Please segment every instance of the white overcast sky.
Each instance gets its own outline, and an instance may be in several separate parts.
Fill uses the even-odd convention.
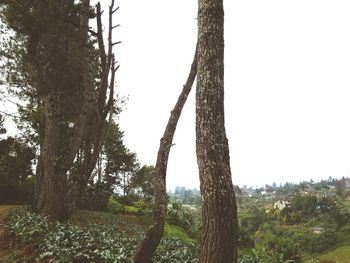
[[[233,184],[252,186],[284,182],[325,179],[331,176],[336,178],[350,175],[350,1],[298,0],[289,1],[281,0],[225,0],[225,104],[227,135],[229,139]],[[125,144],[137,153],[141,164],[155,164],[159,142],[173,106],[187,77],[196,42],[197,12],[197,0],[120,0],[116,3],[121,7],[114,19],[122,26],[116,33],[117,38],[124,42],[115,50],[121,67],[118,73],[118,90],[120,94],[129,96],[127,107],[121,115],[121,126],[125,133]],[[195,105],[193,89],[179,122],[169,160],[167,182],[169,189],[179,185],[198,188],[199,184],[195,148]]]
[[[350,0],[225,0],[225,103],[227,135],[229,139],[233,184],[252,186],[284,182],[325,179],[331,176],[336,178],[350,175]],[[120,116],[121,127],[125,132],[125,144],[138,155],[141,164],[155,164],[159,143],[169,116],[185,81],[192,61],[196,41],[197,13],[197,0],[116,0],[120,8],[115,17],[115,22],[122,25],[115,31],[115,39],[124,42],[116,47],[116,55],[121,67],[117,74],[117,90],[121,96],[129,96],[127,107]],[[194,87],[180,119],[170,154],[167,178],[168,188],[172,189],[176,186],[199,187],[197,164],[195,152],[195,114]],[[110,2],[103,0],[103,4]]]

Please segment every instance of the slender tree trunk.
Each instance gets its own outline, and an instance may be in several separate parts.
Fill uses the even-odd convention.
[[[148,229],[143,240],[142,240],[135,253],[134,258],[134,263],[148,263],[152,262],[152,257],[163,235],[166,212],[167,208],[166,187],[166,173],[169,154],[177,124],[184,105],[191,90],[197,71],[197,48],[193,60],[188,78],[173,110],[172,111],[163,135],[161,139],[155,169],[155,175],[153,184],[154,186],[154,204],[153,215],[150,227]]]
[[[237,263],[237,210],[230,169],[228,140],[226,136],[224,120],[224,19],[223,0],[199,0],[198,34],[198,71],[196,101],[196,148],[200,179],[200,184],[202,199],[203,230],[201,239],[200,258],[201,263]]]

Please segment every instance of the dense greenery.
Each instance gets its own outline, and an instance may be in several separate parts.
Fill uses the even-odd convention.
[[[27,202],[32,200],[34,187],[32,166],[32,162],[35,157],[34,150],[24,141],[18,138],[7,137],[5,138],[0,138],[0,203],[23,202]],[[0,134],[5,135],[6,131],[2,124],[2,117],[0,114]]]
[[[325,260],[339,256],[346,258],[350,232],[349,215],[350,200],[340,197],[336,194],[337,190],[333,188],[325,192],[318,190],[309,192],[301,191],[285,192],[285,197],[288,201],[284,207],[275,207],[282,196],[271,198],[273,191],[267,195],[262,191],[251,196],[247,195],[243,189],[240,195],[242,201],[239,209],[240,229],[239,237],[240,263],[283,263],[316,262],[316,257]],[[147,202],[142,194],[132,198],[139,199],[127,205],[123,203],[123,198],[117,196],[109,197],[105,204],[109,213],[82,211],[75,213],[68,223],[49,223],[42,216],[32,213],[25,209],[17,209],[11,213],[8,226],[10,231],[20,238],[24,243],[33,245],[41,257],[58,259],[64,262],[75,259],[84,260],[88,259],[99,262],[130,262],[132,253],[142,236],[144,229],[148,225],[151,212],[150,208],[153,203]],[[167,221],[163,240],[155,256],[155,262],[198,262],[197,244],[201,227],[201,211],[199,206],[189,206],[178,203],[174,203],[168,206]],[[297,188],[294,184],[293,189]]]
[[[319,257],[319,255],[343,245],[347,247],[350,243],[348,236],[350,223],[349,190],[344,186],[346,179],[336,180],[331,178],[320,182],[303,182],[299,184],[291,184],[266,186],[259,189],[242,188],[235,186],[239,209],[239,245],[241,257],[240,262],[255,263],[304,262],[310,259]],[[185,225],[186,220],[182,220],[182,211],[187,206],[176,204],[169,208],[173,223]],[[172,193],[170,197],[181,203],[185,203],[191,191],[185,188],[177,188],[176,194]],[[342,186],[342,196],[338,195],[339,191],[337,187],[338,181]],[[196,213],[194,219],[200,223],[200,213]],[[343,251],[341,248],[336,251]],[[323,259],[328,257],[320,257]]]
[[[21,208],[13,210],[9,217],[8,229],[15,234],[25,243],[34,246],[39,252],[40,259],[51,258],[58,260],[53,262],[89,261],[100,262],[131,262],[131,255],[143,234],[143,228],[135,224],[131,224],[121,217],[116,217],[110,214],[103,213],[95,214],[91,213],[85,214],[85,218],[92,218],[99,222],[99,224],[87,222],[83,226],[70,223],[50,223],[42,216]],[[154,261],[163,263],[172,262],[184,262],[193,263],[198,262],[197,255],[197,249],[195,245],[182,241],[177,238],[171,237],[163,240],[160,245],[154,257]],[[79,224],[85,221],[79,218]],[[74,221],[74,214],[71,220]]]

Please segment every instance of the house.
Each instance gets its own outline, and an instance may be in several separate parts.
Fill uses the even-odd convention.
[[[274,203],[274,207],[281,210],[285,208],[290,206],[290,201],[286,200],[288,201],[283,200],[279,200]]]
[[[312,231],[313,231],[313,233],[317,234],[321,234],[324,230],[324,228],[322,227],[313,227],[309,229]]]

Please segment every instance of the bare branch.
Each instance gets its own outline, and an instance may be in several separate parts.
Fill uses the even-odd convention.
[[[102,69],[104,71],[106,67],[106,59],[107,61],[106,55],[104,42],[103,38],[102,21],[101,16],[103,12],[101,12],[101,6],[99,1],[96,6],[97,10],[97,19],[96,17],[97,25],[97,37],[100,54]]]
[[[118,41],[113,43],[112,42],[112,46],[117,45],[123,42],[119,41]]]
[[[113,71],[115,72],[119,69],[120,65],[118,65]]]
[[[119,5],[116,9],[112,10],[112,14],[114,14],[118,9],[119,11]]]
[[[113,28],[114,28],[112,20],[114,7],[114,0],[112,0],[111,4],[109,7],[109,12],[108,33],[108,50],[106,55],[105,50],[103,50],[104,54],[105,62],[102,66],[101,81],[99,89],[98,104],[99,113],[103,116],[105,115],[104,104],[105,106],[106,94],[108,86],[108,80],[109,72],[112,72],[112,78],[115,71],[114,68],[116,66],[112,65],[116,63],[114,61],[113,50],[113,46],[120,43],[117,42],[113,43],[112,36]],[[114,79],[113,82],[114,84]]]
[[[113,104],[114,91],[115,79],[115,75],[116,71],[119,67],[119,64],[116,69],[115,66],[115,59],[113,54],[112,58],[111,75],[111,77],[109,87],[110,88],[109,97],[107,104],[105,107],[103,115],[104,120],[105,119],[108,113],[111,109]]]
[[[173,144],[172,142],[178,121],[185,103],[191,90],[194,80],[197,74],[197,47],[196,49],[189,75],[185,84],[172,111],[164,132],[162,139],[161,137],[158,153],[153,184],[154,188],[154,198],[153,215],[151,220],[151,224],[146,232],[133,257],[134,263],[148,263],[152,262],[152,257],[163,235],[166,212],[167,208],[166,191],[166,173],[170,149]]]
[[[112,10],[114,6],[115,2],[115,0],[112,0],[111,2],[110,9]]]

